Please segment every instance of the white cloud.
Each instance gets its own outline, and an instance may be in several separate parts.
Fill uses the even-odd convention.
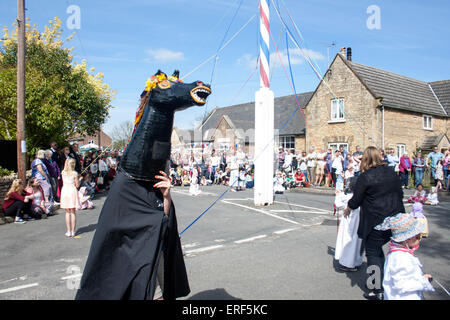
[[[146,62],[153,62],[151,61],[160,62],[178,61],[186,59],[185,58],[183,52],[168,50],[170,49],[159,48],[161,49],[150,49],[145,52],[151,57],[145,59]]]
[[[326,58],[321,53],[313,50],[307,49],[300,49],[297,48],[293,49],[289,49],[289,54],[291,65],[297,65],[304,64],[305,60],[304,56],[306,56],[313,60],[323,60]],[[276,68],[284,66],[287,67],[289,63],[287,52],[286,48],[280,52],[274,52],[270,54],[270,68]],[[257,57],[255,57],[250,54],[246,54],[237,60],[237,63],[240,65],[246,66],[250,69],[256,68],[257,61]]]

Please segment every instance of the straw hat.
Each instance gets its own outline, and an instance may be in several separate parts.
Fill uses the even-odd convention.
[[[391,239],[396,242],[402,242],[415,236],[423,232],[425,227],[424,224],[417,220],[409,214],[404,213],[400,213],[396,215],[389,218],[389,222],[392,235]]]

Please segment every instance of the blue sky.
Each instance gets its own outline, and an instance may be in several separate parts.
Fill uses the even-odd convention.
[[[63,21],[64,37],[76,31],[77,35],[67,46],[74,46],[75,61],[87,60],[88,66],[105,74],[105,81],[117,92],[109,118],[103,129],[108,133],[116,125],[126,120],[134,120],[139,95],[145,86],[146,79],[159,69],[171,74],[174,69],[179,69],[182,77],[215,54],[223,39],[228,40],[257,12],[258,0],[243,0],[238,13],[236,10],[242,0],[95,0],[43,0],[35,1],[27,0],[26,5],[26,14],[41,32],[49,20],[57,16]],[[290,14],[304,36],[307,52],[317,63],[322,73],[326,70],[328,64],[328,46],[334,41],[337,46],[329,48],[331,61],[341,46],[352,47],[353,61],[394,72],[424,81],[450,79],[450,21],[450,2],[446,0],[410,0],[406,1],[370,0],[273,0],[280,6],[284,21],[290,21],[283,6],[288,8]],[[259,23],[255,17],[224,50],[220,52],[213,72],[214,58],[183,80],[187,82],[200,81],[211,83],[213,92],[206,107],[195,107],[176,113],[175,125],[181,128],[193,128],[196,119],[216,106],[220,107],[253,101],[255,92],[259,89],[259,75],[256,71],[247,84],[243,86],[254,70],[258,53],[257,34]],[[299,53],[293,43],[289,42],[292,69],[297,93],[313,91],[319,82],[317,76]],[[272,42],[271,43],[271,87],[276,97],[293,94]],[[271,2],[271,33],[286,64],[285,34]],[[11,26],[16,16],[16,0],[0,0],[0,26]],[[72,14],[66,12],[70,4],[80,7],[81,26],[79,30],[69,30],[65,24]],[[380,8],[380,29],[369,29],[366,24],[371,15],[366,9],[373,4]]]

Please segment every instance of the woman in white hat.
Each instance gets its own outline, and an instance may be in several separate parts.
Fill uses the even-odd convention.
[[[384,296],[384,300],[422,300],[422,291],[434,291],[434,287],[430,283],[432,279],[431,275],[422,273],[422,266],[418,258],[414,256],[414,251],[418,249],[421,237],[421,233],[424,231],[425,225],[421,222],[409,214],[404,213],[400,213],[394,216],[386,218],[383,223],[375,228],[381,230],[385,230],[390,229],[392,233],[391,241],[389,244],[389,249],[384,266],[384,276],[383,280]]]

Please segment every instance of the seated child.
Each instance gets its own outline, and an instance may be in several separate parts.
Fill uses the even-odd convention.
[[[28,193],[33,195],[33,199],[31,205],[31,213],[30,211],[31,218],[39,219],[43,218],[47,218],[47,216],[51,211],[52,207],[50,203],[45,202],[44,192],[37,179],[32,177],[28,182],[28,187],[24,190]]]
[[[77,210],[92,209],[95,207],[90,199],[90,196],[86,187],[81,187],[79,190],[79,204],[80,204]]]
[[[190,178],[188,173],[189,172],[185,170],[184,172],[183,170],[182,181],[182,186],[190,186]]]
[[[437,188],[436,187],[432,187],[431,190],[431,192],[429,193],[425,202],[425,204],[430,205],[437,205],[439,203],[438,198]]]
[[[296,186],[294,179],[292,176],[292,173],[288,173],[287,177],[286,178],[286,184],[288,189],[293,188],[297,187]]]
[[[245,175],[245,187],[249,189],[253,188],[254,186],[253,178],[252,178],[251,174],[247,172]]]
[[[421,234],[422,237],[428,237],[428,225],[427,220],[423,213],[423,206],[421,202],[415,202],[412,207],[411,217],[412,216],[418,220],[422,223],[424,224],[424,230]]]
[[[285,189],[285,182],[280,171],[277,171],[273,181],[274,185],[273,184],[273,189],[275,194],[283,194],[283,193]]]
[[[415,193],[408,198],[408,202],[411,203],[419,202],[424,203],[425,203],[426,199],[426,192],[423,188],[422,184],[418,184],[416,188],[416,189]]]
[[[414,256],[414,251],[418,249],[421,237],[420,235],[424,230],[424,224],[407,213],[400,213],[396,215],[386,218],[383,223],[375,228],[379,230],[386,230],[391,229],[392,235],[387,256],[384,265],[384,276],[382,284],[384,289],[384,300],[422,300],[422,291],[435,291],[431,283],[432,278],[430,274],[423,275],[422,266],[418,258]]]
[[[96,186],[95,182],[92,181],[92,177],[90,173],[85,173],[84,175],[83,173],[83,178],[81,182],[81,186],[79,187],[85,187],[89,196],[91,200],[94,198],[96,190]]]

